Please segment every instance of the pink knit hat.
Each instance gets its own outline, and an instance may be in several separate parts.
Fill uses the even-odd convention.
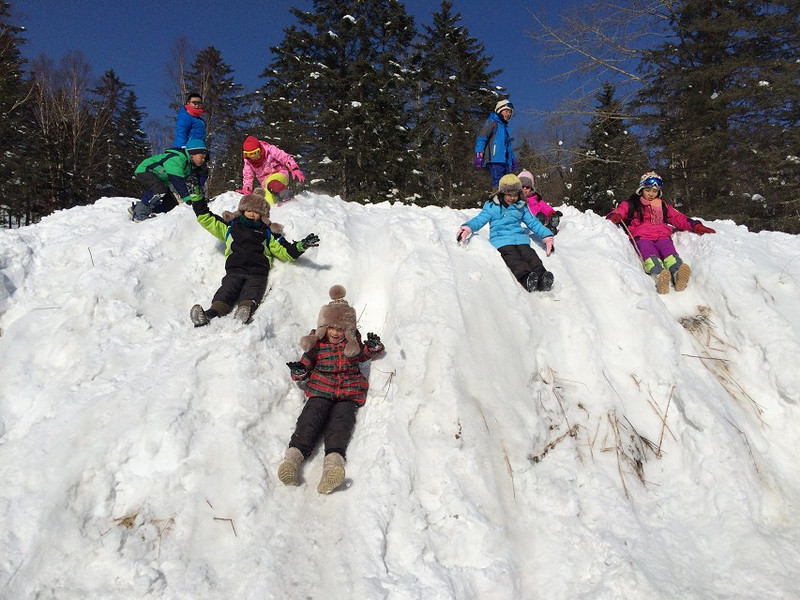
[[[534,189],[534,177],[531,172],[527,170],[523,170],[518,176],[523,186],[528,186],[532,189]]]

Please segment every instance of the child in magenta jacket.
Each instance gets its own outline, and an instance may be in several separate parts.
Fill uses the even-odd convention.
[[[661,178],[655,171],[642,174],[637,191],[605,217],[616,225],[623,223],[642,260],[645,271],[655,279],[658,293],[663,294],[668,292],[671,279],[677,291],[682,291],[687,287],[691,272],[690,268],[679,256],[670,237],[674,230],[691,231],[699,235],[716,232],[699,221],[687,217],[661,198],[663,183]]]
[[[242,188],[236,191],[243,194],[252,193],[254,180],[257,179],[261,187],[282,199],[288,195],[288,184],[290,176],[301,184],[305,181],[305,177],[293,157],[276,146],[260,140],[253,136],[248,136],[243,144],[243,156],[244,162],[242,174],[243,180]],[[271,177],[276,174],[282,174],[284,177]]]
[[[560,219],[564,214],[552,208],[542,197],[535,188],[535,181],[531,171],[524,170],[519,174],[519,178],[522,184],[523,192],[526,195],[530,212],[534,216],[555,235],[558,233],[557,227],[560,223]]]

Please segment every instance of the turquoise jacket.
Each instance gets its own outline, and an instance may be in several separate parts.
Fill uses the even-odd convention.
[[[552,232],[538,221],[527,208],[526,199],[520,192],[520,199],[508,207],[496,196],[485,204],[481,212],[475,217],[464,224],[474,232],[480,230],[486,223],[490,224],[490,232],[489,241],[496,249],[509,245],[527,245],[531,242],[527,232],[522,226],[522,222],[536,235],[541,238],[553,236]]]

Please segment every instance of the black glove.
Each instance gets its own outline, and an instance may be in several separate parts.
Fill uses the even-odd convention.
[[[365,344],[368,348],[372,350],[376,350],[382,347],[382,343],[380,337],[376,334],[370,332],[367,335],[367,340]]]
[[[320,239],[316,234],[312,233],[305,238],[300,242],[304,250],[311,247],[315,247],[319,245]]]
[[[287,367],[289,367],[291,376],[294,377],[304,377],[307,373],[307,367],[301,362],[298,361],[294,362],[286,362]]]

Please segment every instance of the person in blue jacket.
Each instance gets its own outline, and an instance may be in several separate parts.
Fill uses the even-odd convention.
[[[496,188],[502,176],[517,170],[518,166],[512,147],[512,139],[509,132],[508,124],[513,115],[513,104],[507,100],[499,100],[496,105],[494,112],[489,115],[478,135],[475,145],[475,169],[481,169],[485,168],[489,170],[492,180],[492,187]]]
[[[522,226],[522,222],[545,244],[547,257],[553,252],[553,234],[530,213],[519,177],[514,174],[507,174],[500,179],[496,193],[477,216],[461,225],[457,237],[458,242],[464,241],[473,233],[489,223],[490,227],[489,241],[500,253],[505,263],[515,277],[529,292],[550,290],[555,279],[552,273],[546,270],[536,252],[531,248],[529,234]]]
[[[177,148],[184,147],[190,138],[205,141],[207,132],[206,124],[203,118],[204,112],[202,96],[196,92],[189,92],[186,104],[179,109],[177,116],[173,147]]]

